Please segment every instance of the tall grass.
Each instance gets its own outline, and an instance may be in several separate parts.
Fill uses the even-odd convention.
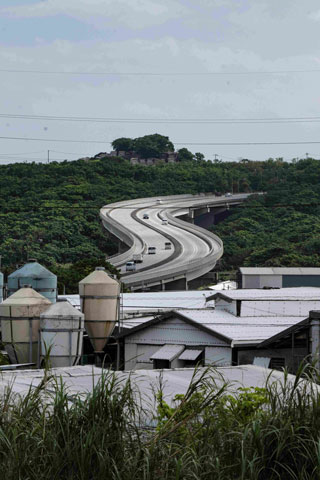
[[[102,479],[106,480],[203,479],[232,480],[275,480],[281,479],[308,480],[320,478],[320,397],[316,383],[317,373],[312,366],[301,366],[294,384],[285,372],[283,384],[275,384],[269,379],[263,389],[238,389],[234,397],[229,395],[227,382],[216,381],[217,373],[211,369],[196,372],[187,393],[177,397],[175,404],[169,405],[165,402],[161,384],[155,395],[156,409],[142,407],[138,392],[131,379],[124,381],[111,372],[106,372],[91,393],[85,396],[73,395],[58,378],[51,377],[48,371],[38,388],[30,388],[26,396],[18,397],[9,386],[0,399],[0,479],[49,480],[85,480]]]

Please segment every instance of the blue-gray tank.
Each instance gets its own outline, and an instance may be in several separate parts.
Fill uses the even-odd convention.
[[[3,294],[4,278],[3,273],[0,272],[0,304],[3,300]]]
[[[55,304],[57,296],[57,276],[44,267],[35,260],[31,258],[27,263],[8,276],[8,297],[25,285],[30,285],[35,290]]]

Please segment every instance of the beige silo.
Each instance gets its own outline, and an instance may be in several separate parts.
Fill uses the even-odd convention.
[[[79,288],[82,310],[85,316],[85,328],[93,346],[95,352],[102,352],[108,338],[112,333],[118,318],[119,301],[120,291],[120,286],[119,282],[110,277],[105,271],[104,267],[98,267],[92,273],[79,282]]]
[[[36,363],[38,359],[38,346],[40,322],[40,314],[46,310],[51,304],[49,300],[28,286],[24,286],[13,294],[0,304],[0,314],[2,334],[2,339],[6,350],[12,363]]]

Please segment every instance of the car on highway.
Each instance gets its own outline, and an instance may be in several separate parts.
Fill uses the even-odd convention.
[[[168,225],[168,220],[166,219],[162,219],[162,225]]]
[[[171,249],[172,247],[172,246],[171,242],[165,242],[165,250]]]
[[[136,265],[134,261],[130,261],[126,263],[126,272],[132,271],[136,271]]]
[[[148,254],[156,254],[156,247],[151,246],[149,247],[148,248]]]
[[[162,204],[162,200],[161,199],[157,199],[156,202],[158,204]]]
[[[149,215],[147,214],[143,214],[143,219],[149,219]]]
[[[228,192],[225,194],[225,197],[231,197],[232,195],[232,193]]]
[[[136,263],[143,263],[143,254],[141,253],[137,253],[139,254],[133,254],[133,262]]]

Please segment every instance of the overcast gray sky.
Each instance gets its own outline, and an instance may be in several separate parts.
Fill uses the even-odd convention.
[[[0,0],[0,137],[18,137],[48,140],[16,140],[0,138],[0,163],[22,159],[45,159],[49,148],[51,159],[73,159],[111,149],[109,142],[121,136],[134,137],[155,133],[169,136],[177,148],[185,146],[194,152],[201,151],[210,160],[216,155],[225,160],[244,158],[254,159],[303,157],[307,153],[320,159],[320,141],[319,129],[320,113],[320,2],[316,0],[155,0]],[[276,145],[207,145],[218,143],[249,143],[254,142],[308,142],[304,144]],[[14,115],[59,117],[54,120],[43,118],[14,118]],[[66,121],[60,117],[87,117],[90,121]],[[56,140],[76,140],[80,142],[61,142]],[[94,122],[98,118],[111,120]]]

